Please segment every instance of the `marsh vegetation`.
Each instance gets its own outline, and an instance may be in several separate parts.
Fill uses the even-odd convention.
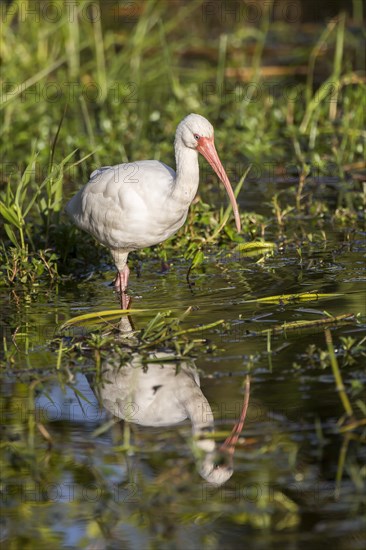
[[[1,231],[1,411],[3,419],[1,482],[3,505],[1,542],[8,548],[90,547],[111,548],[235,548],[247,541],[250,548],[302,548],[305,543],[315,548],[327,541],[340,550],[364,547],[366,387],[365,282],[365,33],[361,1],[353,0],[348,12],[328,13],[328,18],[305,21],[301,2],[296,12],[283,11],[286,2],[257,2],[257,12],[248,11],[250,2],[232,3],[226,14],[213,2],[30,2],[21,0],[2,5],[1,183],[0,196]],[[201,113],[214,124],[217,149],[238,197],[243,231],[238,236],[226,197],[211,170],[202,161],[199,191],[183,229],[163,244],[131,254],[131,312],[121,312],[111,285],[114,267],[108,251],[74,227],[63,212],[65,203],[97,167],[153,157],[174,167],[173,137],[178,122],[191,111]],[[134,357],[145,371],[150,363],[166,363],[198,380],[216,421],[210,436],[217,446],[229,435],[242,407],[247,376],[251,378],[251,395],[243,431],[236,446],[233,474],[221,488],[206,482],[195,468],[203,460],[188,421],[171,427],[146,428],[117,418],[101,406],[100,393],[111,357],[123,370]]]

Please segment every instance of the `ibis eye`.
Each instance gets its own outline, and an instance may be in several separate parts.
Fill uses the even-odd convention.
[[[194,138],[198,141],[200,138],[200,137],[198,134],[194,134]]]

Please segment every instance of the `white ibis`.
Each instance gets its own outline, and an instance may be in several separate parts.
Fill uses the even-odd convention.
[[[114,415],[129,422],[144,426],[157,427],[174,426],[189,418],[192,424],[192,433],[196,446],[200,451],[197,465],[200,475],[208,482],[218,486],[226,482],[233,475],[233,458],[235,447],[243,428],[249,401],[249,378],[247,378],[245,397],[241,414],[230,435],[219,448],[210,436],[214,429],[214,417],[210,406],[201,389],[198,373],[193,361],[184,361],[179,363],[179,370],[170,353],[156,351],[149,354],[147,362],[143,362],[141,354],[133,353],[129,362],[121,365],[120,355],[110,356],[103,361],[103,383],[99,390],[103,406]]]
[[[197,192],[199,181],[198,153],[202,154],[210,164],[224,185],[231,201],[236,223],[237,230],[240,231],[240,220],[237,203],[227,175],[222,165],[214,145],[214,129],[208,120],[197,114],[190,114],[181,121],[176,130],[175,143],[176,172],[165,164],[154,159],[103,167],[92,172],[89,182],[67,203],[66,211],[77,226],[91,234],[99,242],[110,249],[118,271],[115,281],[115,288],[123,295],[128,283],[129,273],[127,262],[128,254],[132,251],[160,243],[172,236],[185,222],[189,207]]]

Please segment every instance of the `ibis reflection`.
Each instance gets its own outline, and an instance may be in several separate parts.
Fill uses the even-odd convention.
[[[98,390],[102,405],[113,415],[126,421],[143,426],[158,427],[173,426],[189,419],[191,423],[194,446],[197,451],[197,468],[201,476],[211,484],[221,485],[233,475],[233,458],[235,447],[243,427],[249,400],[249,377],[247,377],[243,406],[241,414],[230,435],[222,445],[218,446],[211,436],[215,429],[213,413],[209,403],[201,390],[198,372],[192,360],[176,361],[169,352],[153,351],[144,357],[138,353],[132,353],[130,360],[126,363],[119,355],[110,356],[102,363],[102,380]],[[133,338],[133,330],[128,317],[123,317],[119,325],[119,338]]]
[[[165,351],[152,350],[143,354],[129,351],[126,362],[126,350],[136,350],[139,345],[130,345],[135,337],[129,317],[125,315],[119,323],[117,333],[118,347],[123,353],[112,352],[102,361],[100,377],[80,372],[70,373],[69,383],[63,387],[56,382],[47,387],[47,391],[39,394],[36,399],[39,420],[43,422],[71,422],[98,429],[107,423],[110,414],[129,423],[147,427],[173,427],[189,420],[191,424],[194,457],[199,474],[208,482],[217,485],[225,483],[233,474],[233,458],[236,444],[242,430],[249,402],[249,376],[246,380],[242,411],[229,437],[221,444],[217,443],[214,436],[215,426],[213,413],[209,403],[201,389],[199,375],[193,360],[182,360]]]

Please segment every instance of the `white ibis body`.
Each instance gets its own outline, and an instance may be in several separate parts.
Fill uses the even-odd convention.
[[[93,172],[88,183],[70,200],[66,207],[66,211],[77,226],[91,234],[99,242],[110,249],[118,272],[115,282],[116,289],[124,293],[128,283],[129,270],[127,264],[128,254],[132,251],[160,243],[172,236],[185,222],[190,205],[196,194],[199,182],[198,152],[205,157],[223,183],[229,196],[233,209],[237,230],[240,231],[240,219],[237,205],[231,185],[214,146],[214,129],[208,120],[197,114],[190,114],[181,121],[176,130],[175,143],[176,172],[165,164],[155,160],[148,160],[103,167]]]
[[[191,422],[195,445],[198,451],[197,464],[200,475],[208,482],[217,485],[225,483],[233,474],[233,457],[236,445],[243,428],[249,401],[249,385],[247,389],[241,415],[230,435],[219,448],[210,436],[214,429],[214,416],[211,408],[201,389],[198,373],[193,362],[183,361],[178,364],[172,361],[172,353],[154,351],[147,356],[147,361],[143,363],[140,354],[134,352],[127,364],[122,364],[119,354],[109,356],[103,363],[103,383],[99,390],[103,406],[115,416],[141,426],[160,427],[175,426],[188,418]]]

